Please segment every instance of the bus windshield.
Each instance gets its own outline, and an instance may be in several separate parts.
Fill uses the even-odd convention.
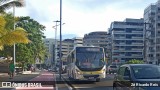
[[[76,65],[82,70],[98,70],[103,68],[101,67],[103,67],[105,63],[104,58],[104,54],[101,52],[82,52],[84,53],[80,52],[77,52],[76,55]]]

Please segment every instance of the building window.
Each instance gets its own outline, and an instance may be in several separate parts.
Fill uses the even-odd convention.
[[[150,54],[147,56],[152,57],[153,57],[153,54]]]
[[[126,35],[127,40],[128,39],[131,39],[133,37],[130,35]]]
[[[160,54],[157,54],[157,57],[160,57]]]
[[[159,26],[157,27],[160,27],[160,23],[156,24]]]
[[[160,46],[158,46],[156,47],[157,51],[160,51]]]
[[[157,44],[160,44],[160,38],[157,38],[157,42],[156,40]]]
[[[126,44],[132,44],[132,41],[126,41]]]

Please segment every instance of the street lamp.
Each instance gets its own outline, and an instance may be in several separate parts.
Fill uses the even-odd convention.
[[[143,58],[146,63],[147,63],[147,49],[146,51],[147,47],[146,42],[147,38],[146,37],[146,32],[149,31],[151,31],[146,29],[146,25],[149,24],[150,25],[152,23],[145,23],[147,22],[143,23],[144,25],[144,47],[143,54],[144,52]]]
[[[13,26],[14,24],[13,28],[14,26],[13,30],[15,30],[15,5],[13,5]],[[13,48],[14,49],[13,54],[14,66],[16,66],[16,55],[15,52],[16,54],[15,50],[16,48],[15,47],[15,42]],[[15,75],[15,70],[14,73]]]
[[[61,22],[57,20],[58,21],[53,21],[56,22],[56,26],[54,26],[53,25],[53,29],[55,27],[55,60],[54,58],[55,62],[55,67],[57,63],[57,40],[56,42],[57,38],[57,22]]]
[[[58,25],[57,24],[59,22],[61,21],[56,20],[58,21],[53,21],[56,22],[56,24],[56,25],[52,27],[55,29],[55,60],[54,58],[55,62],[55,67],[57,63],[57,25],[58,27],[60,24]],[[65,23],[62,24],[63,26]]]
[[[62,32],[61,34],[62,29],[61,31],[62,27],[62,0],[60,0],[60,66],[59,71],[60,77],[59,77],[61,80],[61,74],[62,66],[62,62],[61,58],[63,57],[61,57],[62,55],[61,51],[62,47],[62,34],[61,36]]]

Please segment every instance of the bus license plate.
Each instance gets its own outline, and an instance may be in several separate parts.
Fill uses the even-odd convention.
[[[89,79],[94,79],[94,77],[89,77]]]

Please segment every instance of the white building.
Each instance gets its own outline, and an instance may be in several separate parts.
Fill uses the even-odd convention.
[[[146,34],[146,61],[151,64],[160,64],[160,0],[159,0],[154,4],[152,4],[145,8],[144,13],[144,22],[149,23],[147,24],[146,25],[146,32],[145,30]]]
[[[114,62],[118,60],[119,62],[123,63],[133,59],[143,60],[143,45],[144,47],[143,38],[143,19],[127,19],[124,21],[115,21],[111,23],[111,26],[109,30],[111,37],[111,47],[112,52],[111,56],[112,62]]]
[[[45,64],[48,66],[50,66],[54,64],[54,48],[55,44],[54,46],[55,41],[56,40],[51,38],[48,38],[44,39],[46,50],[47,48],[48,57],[45,58]]]

